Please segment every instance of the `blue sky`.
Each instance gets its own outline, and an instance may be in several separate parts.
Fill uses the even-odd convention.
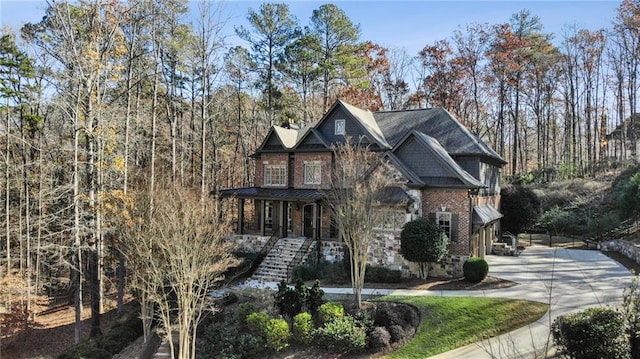
[[[352,21],[360,24],[363,40],[369,40],[389,48],[406,48],[409,54],[414,55],[426,45],[438,40],[450,37],[455,29],[470,23],[484,23],[495,24],[508,22],[512,14],[524,9],[529,9],[533,15],[540,17],[545,31],[555,33],[556,42],[562,38],[563,27],[571,25],[592,30],[609,27],[620,1],[486,1],[482,0],[470,1],[354,1],[334,1],[336,5],[345,11]],[[34,0],[0,0],[0,22],[15,29],[27,22],[37,22],[43,17],[46,1]],[[230,20],[226,32],[231,43],[239,42],[233,31],[233,26],[246,25],[246,15],[249,8],[258,9],[262,2],[254,1],[227,1],[225,8]],[[314,1],[287,1],[292,12],[303,24],[308,24],[312,11],[327,2]]]

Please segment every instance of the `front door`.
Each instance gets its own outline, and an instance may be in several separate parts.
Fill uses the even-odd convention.
[[[303,235],[308,238],[314,238],[314,230],[313,226],[314,220],[314,204],[310,204],[303,207]]]

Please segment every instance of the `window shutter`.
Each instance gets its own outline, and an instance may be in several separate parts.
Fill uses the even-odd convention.
[[[436,218],[436,213],[429,213],[427,217],[428,219],[431,223],[436,223],[437,225]]]
[[[453,242],[457,242],[459,238],[459,214],[452,214],[451,217],[451,236],[450,241]]]

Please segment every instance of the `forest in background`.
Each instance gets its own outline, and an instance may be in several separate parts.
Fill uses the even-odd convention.
[[[70,287],[78,289],[86,278],[95,288],[96,313],[106,284],[124,262],[118,248],[130,214],[125,209],[132,202],[151,211],[154,196],[170,187],[183,187],[197,192],[202,202],[218,189],[253,185],[255,168],[249,157],[259,145],[272,124],[294,123],[303,128],[316,122],[337,98],[374,112],[443,106],[507,160],[504,175],[545,174],[547,179],[594,176],[630,156],[622,141],[614,159],[607,156],[606,134],[618,125],[635,141],[640,40],[640,1],[622,0],[610,28],[594,31],[569,27],[563,35],[546,33],[541,19],[526,10],[514,14],[508,23],[463,25],[448,38],[426,45],[418,54],[377,45],[374,39],[361,39],[360,30],[337,5],[326,4],[313,11],[304,22],[292,16],[286,4],[266,3],[246,14],[250,25],[234,29],[247,46],[229,46],[221,29],[228,19],[217,2],[203,1],[191,15],[185,0],[85,0],[50,3],[41,22],[24,25],[18,33],[3,28],[0,44],[0,144],[2,148],[2,221],[0,277],[14,284],[0,288],[5,309],[20,308],[21,313],[35,314],[35,300],[59,278],[75,274]]]

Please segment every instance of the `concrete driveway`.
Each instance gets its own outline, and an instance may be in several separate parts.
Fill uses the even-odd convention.
[[[441,358],[543,358],[552,345],[552,339],[549,333],[550,324],[559,315],[577,311],[596,306],[615,306],[621,302],[624,289],[629,286],[632,276],[627,269],[598,251],[588,250],[575,250],[541,247],[532,247],[527,249],[518,257],[487,256],[490,267],[490,275],[510,280],[520,284],[507,289],[485,291],[474,294],[472,290],[461,293],[442,292],[441,295],[478,295],[532,300],[550,304],[550,311],[538,321],[520,329],[495,338],[463,347],[434,357]]]

